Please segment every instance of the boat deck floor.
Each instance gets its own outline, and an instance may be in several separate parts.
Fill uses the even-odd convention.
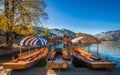
[[[57,56],[54,60],[50,60],[47,62],[52,63],[59,63],[57,64],[62,63],[69,63],[70,65],[70,61],[69,60],[65,60],[61,57],[63,56]]]
[[[11,60],[9,63],[16,63],[20,61],[31,61],[37,58],[40,58],[44,56],[45,55],[47,55],[47,52],[44,51],[42,54],[42,50],[36,50],[36,51],[29,53],[25,55],[21,56],[16,59]]]
[[[110,64],[114,63],[106,59],[103,59],[97,56],[91,54],[90,58],[88,59],[90,60],[85,59],[83,55],[79,54],[79,56],[77,53],[73,52],[73,55],[78,58],[83,60],[92,64],[108,64],[112,63]]]

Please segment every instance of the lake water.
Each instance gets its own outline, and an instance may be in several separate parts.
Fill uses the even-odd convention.
[[[100,55],[102,58],[106,58],[107,56],[108,59],[117,63],[117,66],[115,67],[120,67],[120,41],[102,41],[101,45],[100,43],[99,46],[99,51]],[[97,45],[93,44],[94,45],[90,45],[90,50],[93,52],[98,52],[96,51],[97,49]],[[87,51],[87,46],[86,49]]]

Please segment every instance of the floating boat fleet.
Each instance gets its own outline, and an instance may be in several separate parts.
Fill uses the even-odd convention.
[[[47,67],[52,68],[69,68],[72,63],[72,62],[76,61],[78,65],[79,64],[84,65],[84,66],[95,69],[102,68],[114,68],[116,65],[116,63],[111,61],[107,59],[104,59],[97,55],[99,54],[95,55],[91,53],[80,48],[78,47],[80,46],[75,44],[80,43],[84,43],[86,44],[97,43],[97,44],[101,42],[97,39],[93,37],[81,37],[70,40],[64,37],[58,36],[53,38],[48,41],[42,38],[38,38],[30,36],[27,37],[23,38],[19,43],[18,45],[20,46],[20,55],[19,53],[18,58],[14,58],[10,61],[3,63],[2,67],[3,66],[6,69],[25,69],[30,67],[34,65],[40,61],[42,59],[46,59],[47,65]],[[49,46],[55,42],[57,41],[61,41],[64,42],[64,45],[68,44],[70,48],[56,48],[56,47],[53,49],[51,51]],[[22,48],[23,46],[28,47],[28,52],[22,53]],[[31,52],[30,48],[32,47],[34,48]],[[98,53],[98,50],[97,51]]]

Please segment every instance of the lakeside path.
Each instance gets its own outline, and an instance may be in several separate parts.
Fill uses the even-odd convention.
[[[116,75],[120,75],[120,69],[117,68],[109,70],[96,70],[85,68],[77,68],[63,69],[59,69],[61,70],[57,69],[53,70],[53,69],[42,67],[35,67],[31,68],[23,70],[11,70],[13,71],[10,70],[6,71],[6,74],[5,73],[3,74],[4,69],[5,70],[4,68],[2,72],[0,72],[0,75]],[[8,73],[10,74],[7,74]]]

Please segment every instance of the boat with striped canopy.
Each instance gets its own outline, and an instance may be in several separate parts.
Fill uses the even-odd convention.
[[[12,60],[5,63],[4,62],[2,66],[6,69],[24,69],[34,65],[35,64],[39,61],[41,61],[39,60],[45,58],[48,52],[48,48],[46,48],[47,42],[48,41],[42,38],[38,38],[30,36],[24,38],[17,44],[21,46],[20,49],[20,55],[19,53],[18,58]],[[26,46],[30,48],[27,48],[30,50],[28,52],[22,53],[22,46]],[[32,51],[29,49],[33,46],[40,46],[43,48],[32,50]]]
[[[73,39],[72,40],[72,44],[73,44],[79,47],[75,47],[75,46],[71,47],[71,53],[73,57],[73,62],[78,62],[76,63],[78,64],[74,63],[75,64],[78,66],[79,65],[84,66],[95,69],[106,68],[114,68],[116,65],[116,63],[111,61],[110,60],[101,58],[98,52],[99,52],[98,48],[99,49],[98,45],[99,46],[98,44],[101,43],[100,40],[97,39],[97,38],[90,36],[86,37],[80,37]],[[76,45],[78,43],[85,44],[91,44],[96,43],[97,45],[97,52],[98,53],[94,54],[89,51],[91,50],[87,51],[82,48],[78,48],[80,47],[78,45]]]
[[[58,47],[59,48],[55,48],[51,50],[50,51],[48,54],[46,61],[47,61],[47,66],[50,68],[55,68],[53,69],[58,68],[65,68],[63,69],[68,68],[69,68],[72,62],[72,59],[69,50],[70,52],[70,50],[66,48],[62,48]],[[55,37],[51,39],[48,41],[48,45],[52,46],[51,45],[51,43],[55,43],[57,41],[58,42],[62,41],[67,44],[71,44],[71,41],[68,39],[64,37],[58,36],[56,37]],[[58,44],[59,43],[55,44],[58,45]]]

